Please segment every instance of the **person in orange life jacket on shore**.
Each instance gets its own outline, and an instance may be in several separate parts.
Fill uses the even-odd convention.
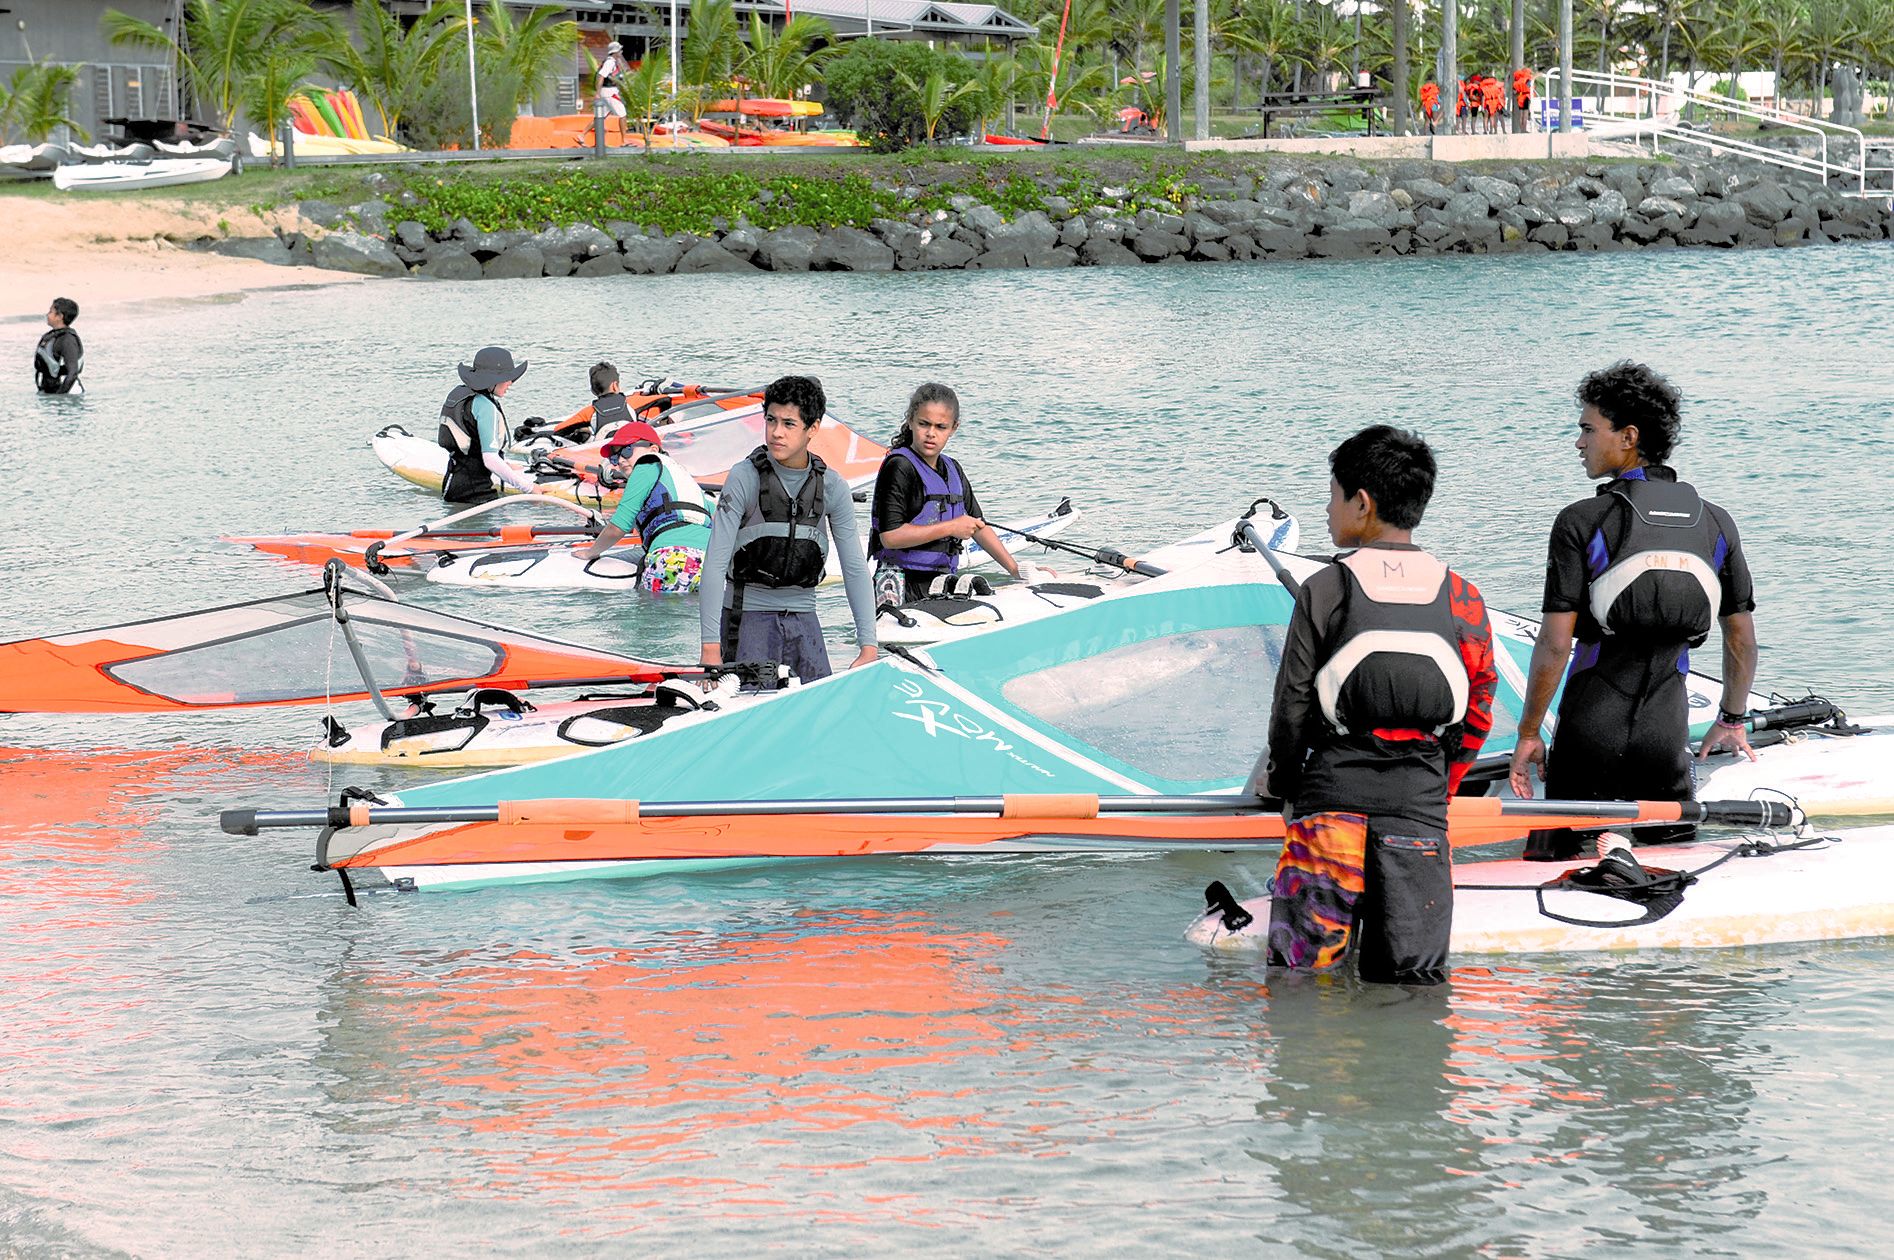
[[[492,345],[477,352],[471,367],[462,363],[457,370],[463,383],[451,390],[441,408],[437,442],[449,453],[441,498],[451,504],[470,505],[488,501],[500,494],[495,479],[524,493],[535,493],[537,483],[503,457],[509,436],[500,400],[527,369],[527,361],[515,361],[508,350]]]
[[[1431,80],[1422,84],[1419,91],[1419,101],[1430,135],[1434,132],[1436,127],[1440,93],[1439,85]]]
[[[1330,970],[1354,955],[1364,982],[1428,985],[1444,982],[1453,905],[1447,805],[1491,729],[1496,675],[1489,622],[1479,590],[1411,540],[1435,487],[1436,464],[1429,446],[1414,434],[1380,424],[1363,430],[1332,451],[1328,529],[1334,545],[1350,549],[1302,584],[1284,640],[1266,748],[1245,790],[1282,801],[1289,827],[1272,888],[1269,963],[1299,969]]]
[[[605,555],[625,536],[637,535],[637,548],[621,548],[611,553],[639,566],[638,585],[653,593],[688,593],[699,588],[701,568],[709,542],[708,522],[712,514],[706,496],[687,470],[664,455],[659,432],[645,421],[631,420],[617,427],[600,451],[626,479],[619,505],[597,539],[576,549],[587,561]]]
[[[791,374],[771,382],[764,391],[765,443],[729,470],[717,499],[700,586],[701,662],[706,665],[771,662],[787,666],[804,682],[813,682],[832,673],[813,593],[823,580],[830,546],[836,551],[860,649],[850,668],[873,662],[877,657],[873,592],[847,481],[809,449],[826,410],[826,395],[816,378]]]
[[[1548,795],[1558,799],[1690,800],[1695,795],[1688,732],[1688,650],[1705,642],[1714,621],[1722,627],[1724,687],[1720,714],[1702,742],[1699,759],[1722,747],[1753,757],[1743,720],[1757,659],[1751,578],[1734,522],[1723,509],[1704,500],[1666,464],[1681,429],[1681,394],[1647,365],[1624,361],[1586,376],[1578,387],[1579,435],[1576,443],[1587,477],[1608,479],[1592,496],[1567,506],[1554,521],[1548,551],[1542,622],[1533,653],[1517,743],[1511,761],[1511,788],[1520,798],[1533,795],[1529,770],[1536,765]],[[1563,860],[1579,853],[1581,833],[1548,829],[1531,833],[1525,855],[1530,860]],[[1689,840],[1694,827],[1639,828],[1640,843]],[[1564,687],[1550,755],[1539,731],[1563,675]]]
[[[1515,108],[1521,116],[1529,116],[1532,97],[1532,72],[1524,67],[1515,70],[1512,75],[1512,86]]]
[[[975,494],[958,462],[945,454],[945,447],[959,426],[959,401],[954,391],[942,383],[924,383],[913,392],[902,424],[879,471],[873,494],[868,554],[875,566],[876,604],[900,604],[923,598],[937,577],[956,574],[966,541],[974,540],[1015,579],[1051,572],[1022,568],[984,520]]]
[[[1499,120],[1504,108],[1504,92],[1500,82],[1495,76],[1487,75],[1480,80],[1481,102],[1487,121],[1489,131],[1497,133],[1499,129]]]

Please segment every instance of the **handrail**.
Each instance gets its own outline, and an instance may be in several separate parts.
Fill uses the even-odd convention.
[[[1629,134],[1635,143],[1647,135],[1653,152],[1660,152],[1660,138],[1735,153],[1761,162],[1820,177],[1825,184],[1832,176],[1855,182],[1854,195],[1867,195],[1867,138],[1857,128],[1657,80],[1618,74],[1573,70],[1572,85],[1597,88],[1600,106],[1580,120],[1586,130],[1598,130],[1602,125],[1634,123]],[[1814,136],[1820,145],[1818,158],[1776,149],[1749,141],[1685,129],[1674,119],[1692,105]],[[1850,163],[1831,158],[1829,139],[1853,140],[1855,161]],[[1629,95],[1636,104],[1634,113],[1607,112],[1610,99]],[[1553,91],[1554,71],[1539,75],[1549,96]]]

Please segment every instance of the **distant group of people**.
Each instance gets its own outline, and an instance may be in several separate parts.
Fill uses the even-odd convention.
[[[1476,134],[1496,134],[1505,129],[1508,93],[1501,81],[1493,75],[1476,73],[1457,83],[1454,113],[1456,131]],[[1512,71],[1510,99],[1516,117],[1521,120],[1529,118],[1532,99],[1532,71],[1522,67]],[[1441,86],[1430,79],[1422,84],[1419,94],[1421,110],[1429,134],[1435,134],[1441,121]]]
[[[876,660],[876,604],[919,598],[936,579],[956,573],[968,541],[977,542],[1014,578],[1022,569],[984,519],[964,468],[944,452],[960,421],[960,399],[946,384],[926,383],[915,390],[875,483],[866,550],[857,528],[852,487],[810,448],[828,407],[820,381],[802,374],[779,377],[763,390],[763,443],[726,473],[713,507],[690,471],[664,453],[662,426],[633,413],[613,364],[599,363],[590,371],[592,432],[605,438],[600,452],[624,483],[618,506],[600,535],[577,549],[588,560],[615,553],[640,566],[639,585],[654,593],[701,592],[701,661],[706,665],[775,662],[810,682],[833,672],[813,600],[834,556],[854,621],[858,653],[850,667]],[[436,440],[449,454],[442,499],[460,506],[489,500],[506,487],[530,494],[537,488],[529,475],[504,457],[509,435],[500,401],[529,365],[501,347],[486,347],[458,369],[461,380],[444,401]],[[638,538],[635,548],[618,547],[626,537]]]

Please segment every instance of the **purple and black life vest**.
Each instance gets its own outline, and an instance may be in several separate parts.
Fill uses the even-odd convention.
[[[876,518],[871,521],[871,530],[878,543],[883,531],[906,524],[929,525],[964,516],[967,494],[964,476],[958,464],[943,453],[939,458],[943,471],[932,468],[911,447],[899,446],[889,451],[889,458],[903,456],[920,476],[924,491],[923,508],[911,520],[885,523]],[[876,547],[872,559],[907,571],[951,574],[957,571],[964,540],[948,537],[904,548]]]

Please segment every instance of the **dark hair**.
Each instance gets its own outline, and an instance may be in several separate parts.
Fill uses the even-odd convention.
[[[1638,429],[1637,449],[1640,456],[1647,464],[1662,464],[1668,459],[1680,435],[1682,392],[1645,364],[1624,360],[1586,375],[1576,388],[1576,398],[1582,406],[1594,406],[1616,431],[1632,425]]]
[[[595,397],[601,396],[616,382],[620,379],[618,369],[609,362],[601,361],[593,366],[589,371],[589,382],[591,391]]]
[[[911,447],[913,443],[913,424],[923,406],[942,403],[951,409],[956,424],[960,416],[960,405],[956,392],[949,386],[936,382],[927,382],[917,387],[910,397],[901,427],[890,444],[890,448]]]
[[[1399,530],[1417,528],[1434,490],[1437,469],[1433,452],[1419,435],[1384,424],[1365,428],[1334,449],[1329,458],[1332,474],[1347,499],[1364,489],[1372,499],[1381,522]]]
[[[813,376],[787,375],[770,382],[764,392],[764,408],[776,405],[797,407],[805,427],[815,426],[826,413],[826,396],[819,380]]]
[[[77,303],[67,297],[56,297],[51,304],[51,309],[57,312],[68,327],[78,318],[79,310]]]

